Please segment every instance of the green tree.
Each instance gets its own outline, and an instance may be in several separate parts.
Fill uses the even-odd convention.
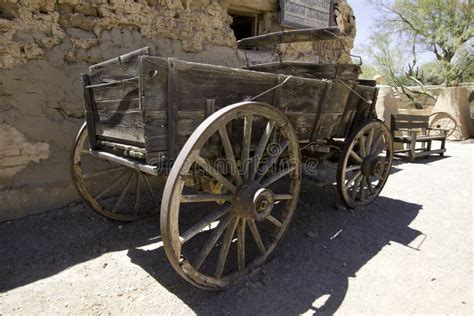
[[[449,86],[454,79],[460,81],[465,77],[466,71],[473,63],[472,39],[474,34],[473,22],[474,4],[472,0],[375,0],[371,1],[379,8],[383,18],[379,22],[379,34],[397,34],[407,42],[408,46],[412,47],[414,58],[409,70],[414,72],[416,64],[416,50],[432,52],[440,65],[445,81]]]
[[[419,79],[419,73],[417,67],[415,70],[416,62],[416,55],[411,51],[406,51],[400,43],[400,38],[394,34],[373,34],[366,45],[362,45],[363,55],[369,58],[369,65],[365,65],[366,69],[369,69],[384,78],[384,83],[392,86],[398,93],[403,94],[408,97],[416,108],[421,108],[421,106],[416,100],[416,95],[423,94],[433,98],[435,97],[427,91]],[[414,89],[409,86],[418,86],[422,89]],[[411,57],[414,58],[409,62]]]

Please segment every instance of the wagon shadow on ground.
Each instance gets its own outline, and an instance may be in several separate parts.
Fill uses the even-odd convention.
[[[74,265],[94,259],[108,252],[118,251],[146,245],[154,242],[153,238],[160,234],[156,224],[157,219],[151,219],[130,224],[125,224],[108,220],[96,214],[83,203],[80,203],[76,206],[27,217],[19,220],[0,223],[0,293],[52,276]]]
[[[372,205],[362,210],[352,212],[341,210],[335,188],[321,188],[306,182],[300,199],[300,203],[289,231],[272,260],[263,267],[234,287],[223,292],[209,292],[196,289],[181,279],[168,264],[160,264],[166,256],[162,247],[152,250],[130,249],[128,254],[132,262],[140,266],[149,273],[166,288],[177,296],[198,314],[300,314],[310,310],[316,313],[331,314],[336,311],[343,301],[347,291],[349,278],[356,278],[359,270],[380,251],[394,242],[403,244],[415,250],[424,234],[408,227],[423,206],[380,196]]]
[[[91,260],[109,252],[125,250],[132,261],[150,274],[163,286],[178,297],[198,314],[210,313],[229,314],[256,313],[271,314],[295,314],[311,310],[326,314],[335,312],[343,301],[348,288],[348,280],[382,249],[393,241],[416,248],[421,233],[408,227],[423,206],[381,196],[365,209],[352,212],[337,207],[339,200],[334,187],[321,188],[311,181],[305,180],[297,211],[288,233],[272,260],[261,269],[233,288],[220,292],[209,292],[196,289],[181,279],[170,266],[162,247],[153,247],[160,241],[157,217],[130,224],[122,224],[104,219],[82,205],[0,224],[0,292],[7,291],[56,274],[79,263]]]

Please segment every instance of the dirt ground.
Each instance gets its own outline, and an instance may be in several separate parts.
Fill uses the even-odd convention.
[[[351,212],[341,207],[335,188],[331,185],[322,187],[313,181],[305,181],[297,212],[289,231],[273,259],[237,286],[222,292],[208,292],[196,289],[180,279],[168,262],[160,242],[158,219],[154,218],[131,224],[123,224],[106,220],[95,214],[81,203],[67,208],[0,224],[0,315],[21,314],[122,314],[279,314],[473,314],[473,142],[457,143],[449,142],[447,156],[420,160],[413,164],[397,161],[382,195],[369,207]]]

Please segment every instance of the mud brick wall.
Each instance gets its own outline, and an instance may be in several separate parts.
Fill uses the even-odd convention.
[[[0,221],[65,206],[79,198],[71,182],[69,168],[71,150],[75,136],[84,119],[80,73],[87,71],[88,66],[148,45],[154,55],[171,56],[181,59],[230,66],[242,66],[244,61],[238,58],[233,30],[229,27],[233,19],[228,13],[229,7],[237,1],[225,0],[0,0]],[[289,57],[312,58],[316,55],[324,62],[349,61],[342,51],[351,49],[355,32],[351,8],[343,0],[339,0],[336,12],[339,23],[345,24],[351,35],[343,40],[344,49],[341,43],[305,43],[286,47],[284,53]],[[277,11],[263,13],[263,31],[280,30]],[[269,7],[278,9],[277,0],[269,0]]]

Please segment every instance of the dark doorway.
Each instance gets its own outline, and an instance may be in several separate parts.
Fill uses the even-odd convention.
[[[233,29],[236,39],[239,40],[244,38],[251,37],[256,35],[257,24],[257,16],[244,15],[230,14],[233,19],[233,23],[229,26]]]

